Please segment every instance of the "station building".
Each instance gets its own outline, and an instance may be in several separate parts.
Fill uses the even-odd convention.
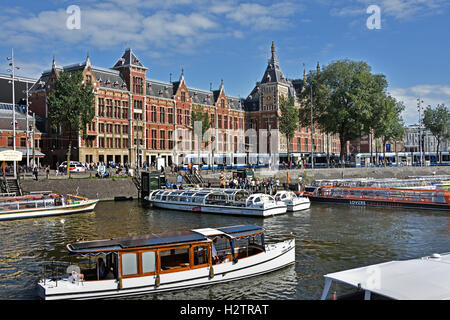
[[[72,138],[72,159],[84,162],[146,163],[151,164],[161,163],[165,165],[185,163],[185,154],[197,152],[198,141],[195,136],[192,115],[193,110],[199,110],[209,115],[211,125],[208,136],[203,138],[201,152],[209,154],[211,145],[214,153],[241,153],[250,145],[254,145],[248,137],[248,130],[255,130],[257,138],[255,152],[278,154],[280,161],[287,160],[287,145],[285,137],[278,132],[280,111],[280,96],[295,97],[296,107],[301,108],[306,106],[298,99],[303,89],[307,71],[304,71],[303,79],[288,79],[284,77],[275,53],[275,47],[272,42],[271,56],[261,81],[257,83],[246,99],[227,94],[222,80],[219,88],[199,89],[190,87],[182,70],[178,80],[166,82],[149,78],[148,69],[129,47],[111,68],[98,67],[92,64],[88,55],[82,63],[64,66],[57,66],[54,58],[51,69],[43,72],[30,97],[32,111],[43,119],[48,119],[48,107],[46,98],[61,71],[70,72],[81,71],[85,81],[90,81],[94,87],[95,99],[95,116],[86,129],[87,136],[78,135]],[[305,159],[310,155],[312,146],[316,154],[338,154],[340,149],[339,139],[315,129],[311,136],[311,129],[300,126],[289,148],[295,160]],[[47,163],[54,164],[65,160],[70,138],[63,128],[54,131],[46,120],[44,131],[46,135],[43,147]],[[267,143],[262,143],[262,139],[267,139]]]

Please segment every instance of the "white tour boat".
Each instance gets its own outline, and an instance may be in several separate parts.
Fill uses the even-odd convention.
[[[238,280],[271,272],[295,263],[295,238],[272,244],[266,244],[264,240],[264,228],[253,225],[240,225],[214,229],[210,228],[198,229],[187,231],[116,238],[105,240],[79,242],[66,245],[70,254],[86,262],[86,255],[98,261],[92,268],[83,269],[74,263],[65,269],[63,277],[53,272],[53,278],[45,275],[52,271],[44,268],[44,277],[38,283],[38,295],[43,299],[49,300],[58,299],[88,299],[138,295],[183,289]]]
[[[285,203],[287,206],[287,211],[298,211],[308,209],[310,208],[310,200],[306,197],[297,196],[294,192],[290,191],[286,191],[282,190],[284,191],[278,191],[275,195],[275,199],[276,201]]]
[[[67,198],[58,194],[33,194],[30,195],[7,197],[0,198],[0,220],[5,220],[40,217],[48,216],[69,214],[93,211],[98,201],[97,199],[91,200],[84,197],[73,195],[67,195]]]
[[[264,217],[287,213],[287,208],[286,204],[276,201],[272,196],[259,193],[250,195],[246,190],[240,189],[188,189],[182,190],[162,189],[153,191],[146,199],[151,202],[153,206],[166,209],[211,213],[253,216]]]
[[[355,300],[359,299],[370,300],[450,300],[450,253],[434,254],[422,258],[400,261],[394,261],[327,274],[325,276],[325,284],[321,299],[324,300],[328,298],[343,300]],[[339,288],[345,290],[347,286],[354,289],[342,295],[338,295],[334,289],[330,290],[333,284],[344,284]]]

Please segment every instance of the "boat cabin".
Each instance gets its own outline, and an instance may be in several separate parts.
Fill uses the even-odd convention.
[[[65,199],[61,196],[57,194],[39,194],[35,195],[28,195],[12,197],[0,198],[0,212],[6,211],[21,210],[31,209],[38,208],[44,208],[57,206],[61,206],[65,203]]]
[[[71,255],[95,257],[97,261],[94,268],[80,269],[85,281],[139,277],[189,270],[232,261],[236,263],[240,259],[252,256],[265,251],[264,238],[265,228],[253,225],[240,225],[215,229],[207,228],[188,231],[115,238],[107,240],[77,242],[66,246]]]
[[[336,198],[343,198],[379,200],[392,201],[406,201],[419,202],[443,204],[450,204],[450,192],[441,190],[427,190],[391,188],[373,188],[351,187],[341,187],[325,186],[318,189],[318,195],[320,196]]]
[[[275,200],[278,201],[283,201],[292,200],[296,198],[297,198],[297,196],[294,192],[290,191],[278,191],[275,195]]]
[[[224,205],[245,206],[245,202],[249,195],[248,191],[240,189],[204,189],[201,188],[197,189],[188,189],[184,190],[172,189],[163,189],[155,191],[150,195],[150,201],[162,201],[179,202],[196,203],[200,205]]]

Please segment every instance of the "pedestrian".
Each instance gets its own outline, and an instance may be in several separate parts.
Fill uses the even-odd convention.
[[[50,172],[50,167],[51,166],[47,165],[46,170],[46,177],[48,180]]]
[[[36,182],[38,179],[38,168],[36,165],[33,170],[33,175],[35,176]]]

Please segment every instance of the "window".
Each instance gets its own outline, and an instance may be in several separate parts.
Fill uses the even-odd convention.
[[[173,149],[174,145],[173,136],[173,131],[168,131],[168,147],[169,149]]]
[[[184,113],[184,117],[185,125],[189,125],[190,123],[190,117],[189,110],[185,110]]]
[[[160,123],[165,123],[165,109],[164,107],[160,107]]]
[[[208,246],[197,246],[193,248],[194,260],[194,265],[200,265],[209,263],[209,253]]]
[[[157,147],[157,132],[156,130],[152,130],[151,133],[151,149],[156,149]]]
[[[26,147],[26,138],[20,138],[20,146],[22,147]]]
[[[182,111],[181,109],[177,109],[177,124],[182,124]]]
[[[186,102],[186,96],[184,91],[182,91],[181,94],[181,100],[182,102]]]
[[[143,79],[140,77],[133,77],[133,92],[137,94],[143,94]]]
[[[222,116],[220,115],[218,115],[218,128],[221,129],[222,127]]]
[[[167,270],[177,268],[189,267],[189,248],[178,248],[176,249],[165,250],[160,252],[161,270]]]
[[[164,149],[166,148],[165,139],[165,132],[164,130],[160,130],[160,149]]]
[[[135,253],[126,253],[121,255],[122,267],[122,275],[126,276],[129,275],[134,275],[138,273],[137,266],[137,254]]]
[[[172,107],[169,107],[168,110],[168,122],[169,124],[173,124],[173,119],[174,121],[173,115],[174,117],[173,112],[174,112]]]
[[[151,107],[151,122],[156,122],[157,120],[156,107],[157,106],[153,105]]]
[[[156,253],[153,251],[149,251],[147,252],[143,252],[142,255],[142,273],[148,273],[155,272],[156,270]]]

